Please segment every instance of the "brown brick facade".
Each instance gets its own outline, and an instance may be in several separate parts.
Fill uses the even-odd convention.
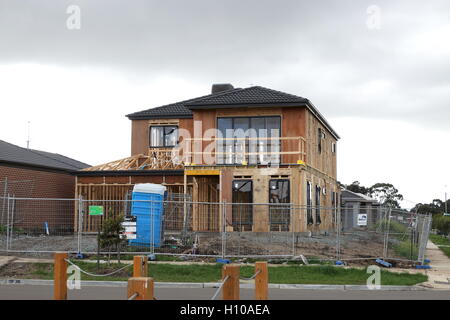
[[[73,198],[75,189],[75,176],[62,171],[59,172],[55,171],[44,171],[44,169],[36,169],[29,167],[12,167],[0,165],[0,180],[3,181],[7,177],[9,181],[33,181],[33,187],[31,192],[24,190],[17,190],[17,188],[24,189],[22,188],[27,188],[27,182],[20,183],[20,187],[16,186],[16,193],[21,193],[21,195],[15,194],[19,196],[35,198]]]
[[[0,164],[0,197],[3,197],[5,188],[5,178],[7,178],[7,193],[18,198],[58,198],[73,199],[75,192],[75,176],[63,171],[54,171],[31,167],[16,167]],[[57,234],[73,230],[74,201],[27,200],[21,200],[19,199],[14,201],[14,215],[10,209],[9,221],[13,220],[15,228],[19,228],[24,230],[41,233],[45,232],[44,223],[48,222],[50,234]],[[0,201],[0,223],[5,224],[7,217],[7,206],[6,201]]]

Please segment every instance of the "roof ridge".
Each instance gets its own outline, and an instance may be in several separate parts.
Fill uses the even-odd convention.
[[[84,165],[88,165],[74,159],[58,154],[45,151],[38,150],[22,147],[6,141],[0,140],[1,143],[7,145],[7,147],[13,149],[16,154],[25,157],[23,161],[14,161],[32,165],[36,165],[41,166],[52,167],[65,170],[78,170],[81,168],[72,163],[64,161],[60,159],[56,158],[50,156],[51,154],[60,156],[74,161]],[[35,157],[32,161],[30,157]],[[7,161],[13,161],[11,160],[4,160]]]
[[[308,100],[309,99],[305,98],[304,97],[289,93],[278,90],[273,89],[257,85],[257,86],[248,87],[251,88],[256,87],[267,90],[280,94],[284,95],[288,95],[292,97],[304,99]]]
[[[188,103],[187,104],[194,102],[200,101],[206,99],[216,97],[223,96],[241,91],[245,91],[245,90],[250,88],[250,87],[248,88],[236,88],[228,90],[218,92],[214,94],[209,95],[193,99]]]
[[[27,149],[23,148],[26,150],[33,152],[33,153],[46,158],[51,159],[60,163],[68,165],[72,167],[77,168],[77,167],[70,163],[57,158],[53,158],[53,157],[47,155],[47,154],[52,155],[58,155],[62,157],[67,158],[80,163],[81,165],[81,162],[72,158],[56,153],[49,152],[41,150],[33,149]]]
[[[179,105],[183,105],[187,103],[193,102],[197,100],[219,96],[222,94],[227,93],[238,90],[242,90],[242,88],[234,88],[232,89],[218,92],[213,94],[213,93],[206,95],[194,98],[184,100],[159,106],[131,113],[132,114],[127,114],[126,117],[143,112],[167,107],[172,106]]]

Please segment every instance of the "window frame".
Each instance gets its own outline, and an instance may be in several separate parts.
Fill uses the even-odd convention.
[[[312,212],[312,183],[309,181],[305,181],[307,182],[306,189],[306,200],[307,220],[307,225],[311,225],[314,224],[314,220]]]
[[[291,186],[290,179],[284,178],[270,178],[268,187],[269,201],[269,217],[270,231],[276,231],[276,225],[283,230],[280,231],[289,231],[291,222]],[[280,188],[278,188],[278,182],[287,183],[287,198],[286,202],[272,202],[272,198],[271,196],[272,192],[271,185],[274,181],[277,185],[277,190],[283,190]]]
[[[254,197],[253,192],[254,191],[253,186],[253,179],[233,179],[231,185],[232,207],[232,223],[233,227],[240,231],[251,231],[253,228],[253,201]],[[250,194],[250,201],[247,203],[241,202],[237,202],[235,196],[236,197],[234,183],[244,183],[242,184],[250,183],[250,191],[246,192]],[[236,212],[240,210],[244,210],[245,207],[246,212],[243,213],[248,215],[249,221],[235,219],[237,214],[242,214],[242,212]]]
[[[235,129],[235,119],[248,119],[248,128],[245,134],[245,146],[248,153],[250,148],[255,146],[250,146],[250,140],[247,139],[252,136],[248,134],[248,130],[253,129],[251,124],[253,118],[261,118],[265,119],[270,118],[276,118],[279,124],[278,133],[278,137],[281,138],[282,136],[282,115],[270,115],[266,116],[220,116],[216,117],[216,127],[219,132],[219,119],[231,119],[231,127],[224,130],[233,130],[233,137],[235,136],[234,131],[242,129]],[[236,152],[236,140],[232,145],[232,156],[231,163],[228,163],[227,155],[224,154],[216,157],[217,164],[226,165],[235,165],[241,163],[237,161]],[[254,164],[257,165],[262,164],[258,155],[255,163],[250,161],[252,156],[247,155],[245,161],[250,164]],[[225,142],[220,146],[218,140],[216,143],[216,150],[222,150],[223,153],[228,146]],[[278,144],[276,147],[278,148],[278,152],[282,152],[282,145],[281,140],[278,140]],[[277,163],[281,165],[282,155],[278,155]],[[267,119],[264,124],[267,131]],[[224,136],[221,138],[227,138],[226,131]],[[257,147],[259,140],[255,140],[256,144]],[[275,146],[270,145],[270,149]],[[269,160],[268,164],[272,162]],[[264,140],[267,141],[273,141],[271,140]]]
[[[320,225],[321,223],[321,218],[320,213],[321,215],[321,204],[320,206],[321,199],[322,187],[321,187],[318,185],[316,185],[315,188],[315,223],[316,225]]]
[[[168,125],[163,124],[159,124],[157,125],[150,125],[149,128],[149,148],[173,148],[177,146],[179,142],[179,134],[178,136],[179,130],[179,125],[171,124],[166,124]],[[163,145],[161,146],[152,145],[152,128],[163,128],[162,141]],[[174,145],[166,145],[166,139],[165,141],[166,133],[166,128],[168,128],[169,127],[174,127],[176,131],[176,140]]]
[[[337,149],[337,145],[336,142],[332,142],[331,147],[331,152],[334,154],[336,154]]]

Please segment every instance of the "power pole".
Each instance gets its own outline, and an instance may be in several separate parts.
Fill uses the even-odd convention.
[[[27,149],[29,149],[30,139],[30,121],[28,121],[28,128],[27,143]]]
[[[445,201],[444,206],[445,210],[444,208],[444,215],[449,215],[447,211],[447,193],[445,190],[445,198],[444,202]]]

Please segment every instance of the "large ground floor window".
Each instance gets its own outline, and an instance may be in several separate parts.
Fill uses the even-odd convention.
[[[290,184],[288,179],[271,179],[269,182],[269,201],[272,205],[269,206],[270,231],[289,231],[290,223],[291,210],[290,205]]]
[[[232,210],[232,222],[234,231],[251,231],[253,223],[253,188],[251,180],[233,180],[232,185],[232,203],[233,201]]]

